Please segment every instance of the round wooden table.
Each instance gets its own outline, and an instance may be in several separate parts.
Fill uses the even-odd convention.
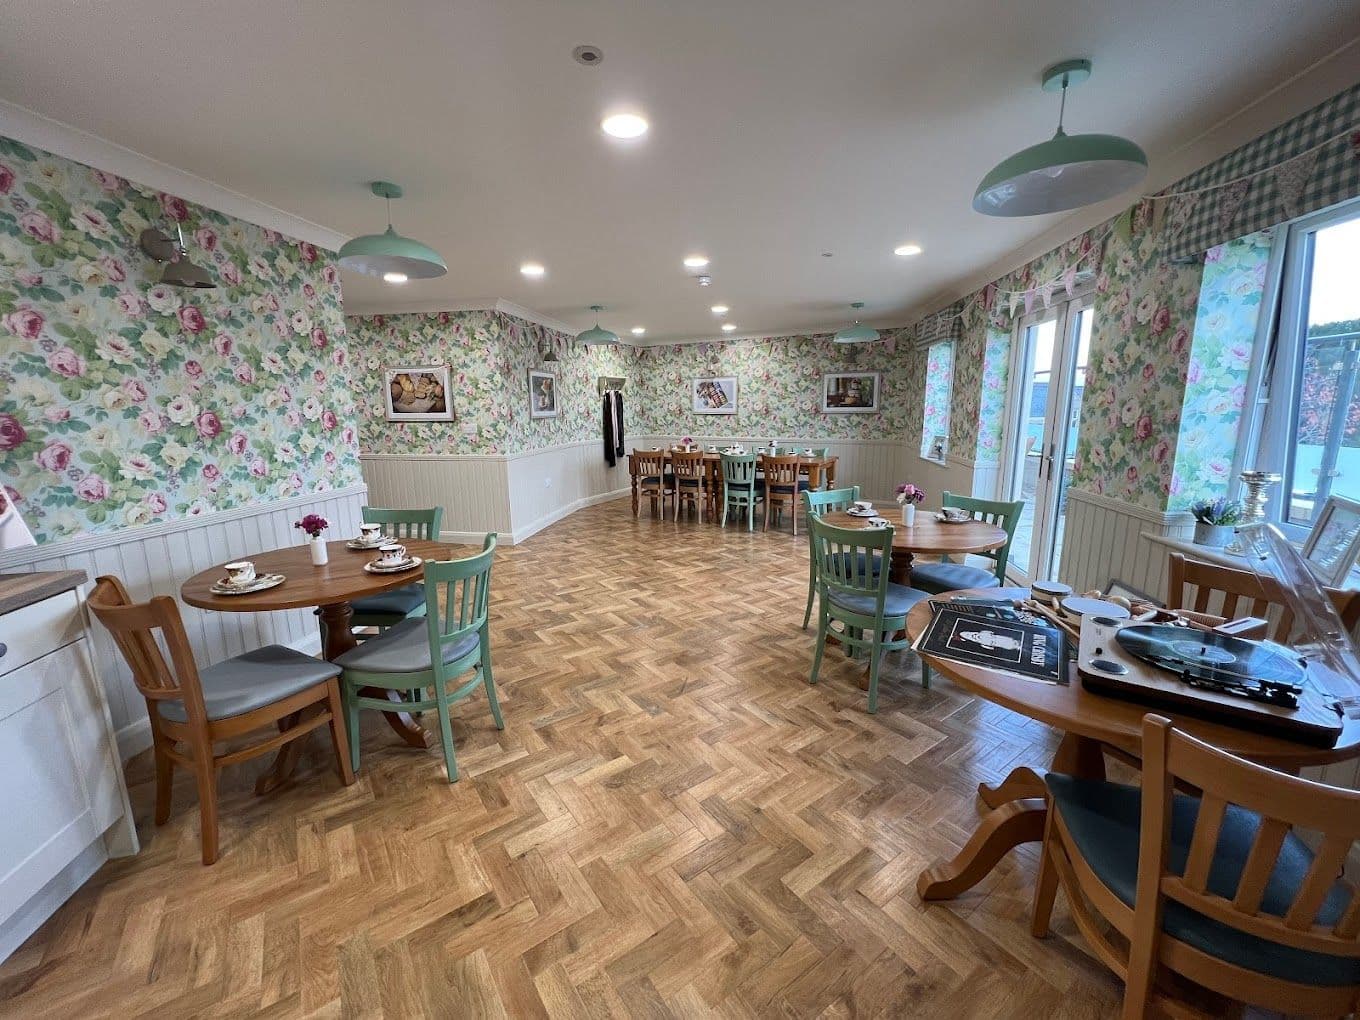
[[[896,504],[875,504],[877,512],[893,524],[891,577],[894,582],[906,585],[910,584],[910,566],[914,554],[947,554],[958,555],[986,552],[1003,546],[1007,540],[1006,531],[997,525],[975,520],[952,524],[935,519],[935,512],[918,509],[914,524],[910,529],[901,523],[901,507]],[[825,514],[822,519],[825,523],[842,528],[870,530],[866,519],[841,510]]]
[[[999,671],[926,655],[929,667],[973,694],[1063,731],[1064,735],[1049,769],[1096,780],[1105,778],[1104,751],[1109,746],[1132,760],[1141,759],[1141,720],[1150,710],[1171,719],[1175,726],[1207,742],[1258,763],[1289,771],[1360,757],[1360,720],[1346,719],[1341,737],[1333,748],[1314,747],[1087,691],[1073,668],[1068,686],[1051,685]],[[935,864],[921,873],[917,885],[918,894],[925,900],[953,898],[982,880],[1014,845],[1042,840],[1046,813],[1042,770],[1021,765],[996,787],[980,783],[978,792],[988,810],[970,840],[952,860]],[[932,615],[928,601],[919,602],[908,614],[907,629],[913,641],[925,629]],[[1004,598],[1027,598],[1027,589],[969,590],[968,595]]]
[[[391,574],[371,574],[362,568],[377,556],[375,550],[351,550],[344,539],[327,543],[329,563],[319,567],[313,565],[306,544],[233,558],[253,561],[257,574],[283,573],[287,579],[276,587],[248,594],[225,596],[213,594],[210,587],[227,573],[221,564],[189,577],[180,588],[184,603],[202,609],[221,612],[263,612],[318,607],[324,657],[329,662],[358,645],[351,628],[352,600],[406,586],[422,579],[423,568]],[[286,781],[294,769],[304,741],[296,739],[282,748],[272,768],[256,784],[256,793],[265,793]],[[434,739],[409,713],[396,711],[383,715],[396,733],[409,745],[426,749]],[[408,539],[400,541],[412,555],[427,559],[449,559],[453,548],[445,543]],[[367,696],[388,698],[399,703],[401,692],[369,688],[362,692]]]

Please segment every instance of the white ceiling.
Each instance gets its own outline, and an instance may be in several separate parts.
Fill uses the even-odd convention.
[[[0,97],[349,236],[383,228],[383,205],[366,193],[366,181],[385,177],[406,186],[408,198],[393,205],[396,228],[437,248],[449,262],[447,277],[395,287],[348,274],[343,284],[350,311],[451,307],[504,298],[580,328],[592,323],[589,303],[608,306],[601,322],[621,333],[643,324],[649,341],[720,335],[709,305],[726,302],[739,336],[796,332],[844,324],[850,301],[865,300],[868,321],[895,325],[917,305],[1056,226],[1056,216],[1010,221],[981,217],[969,208],[975,183],[999,158],[1052,134],[1057,100],[1038,90],[1039,71],[1051,61],[1079,55],[1094,59],[1095,77],[1069,97],[1067,129],[1127,134],[1148,150],[1155,176],[1170,154],[1287,78],[1360,35],[1360,5],[1279,0],[1142,0],[1138,2],[947,0],[492,0],[289,0],[62,2],[6,3],[0,40]],[[621,145],[598,131],[600,116],[620,106],[640,110],[653,124],[645,141]],[[680,264],[693,251],[708,254],[715,285],[701,290]],[[582,42],[604,49],[602,66],[580,67],[569,55]],[[517,266],[531,258],[548,266],[545,279],[526,281]],[[897,259],[892,247],[910,240],[926,248],[921,257]]]

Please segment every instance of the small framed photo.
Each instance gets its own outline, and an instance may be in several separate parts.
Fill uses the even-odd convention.
[[[556,376],[552,372],[529,368],[527,375],[528,396],[531,419],[558,417],[558,396]]]
[[[1360,553],[1360,503],[1331,494],[1318,515],[1302,549],[1303,556],[1316,575],[1324,584],[1334,587],[1342,585]]]
[[[822,413],[873,413],[879,411],[879,392],[880,374],[872,372],[825,373],[823,380]]]
[[[737,413],[737,377],[699,377],[692,381],[692,411],[697,414],[728,414],[733,415]]]
[[[385,416],[388,421],[453,421],[454,414],[450,391],[450,370],[447,365],[394,367],[385,369]]]

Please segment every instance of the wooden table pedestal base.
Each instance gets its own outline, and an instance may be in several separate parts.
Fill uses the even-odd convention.
[[[1013,770],[1003,782],[995,786],[979,784],[979,796],[988,810],[970,839],[952,860],[936,864],[922,872],[917,881],[917,894],[924,900],[937,900],[954,898],[980,882],[1012,848],[1021,844],[1042,841],[1046,818],[1045,786],[1042,775],[1034,769],[1022,766]],[[1097,780],[1105,779],[1103,754],[1100,742],[1068,733],[1064,737],[1053,759],[1051,770]]]

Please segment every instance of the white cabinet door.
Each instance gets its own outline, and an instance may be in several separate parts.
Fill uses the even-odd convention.
[[[0,891],[0,922],[11,915],[114,822],[123,811],[116,762],[110,746],[102,706],[96,697],[84,639],[65,646],[0,677],[0,775],[7,777],[0,791]]]

